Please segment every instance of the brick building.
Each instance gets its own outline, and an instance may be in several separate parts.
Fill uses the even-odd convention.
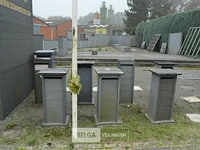
[[[72,28],[72,20],[57,20],[45,22],[35,17],[33,17],[33,22],[34,24],[38,24],[42,25],[40,27],[40,34],[44,35],[44,39],[47,40],[57,40],[59,36],[62,36],[67,37],[69,32]],[[78,28],[78,33],[83,32],[83,30],[79,25]]]

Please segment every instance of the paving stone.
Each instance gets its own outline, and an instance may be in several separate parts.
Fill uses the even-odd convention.
[[[186,114],[187,117],[194,122],[200,123],[200,114]]]
[[[187,97],[180,97],[183,99],[188,102],[193,103],[200,102],[200,99],[194,96],[191,96]]]

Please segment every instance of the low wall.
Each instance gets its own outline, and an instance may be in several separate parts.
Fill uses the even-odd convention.
[[[34,51],[38,50],[42,50],[44,47],[43,43],[44,37],[43,35],[38,34],[34,34]]]
[[[55,41],[51,40],[44,40],[44,49],[49,49],[58,48],[58,42],[56,39]]]
[[[131,36],[111,36],[101,35],[97,35],[95,36],[91,36],[87,39],[89,40],[84,40],[78,41],[78,48],[86,48],[99,47],[103,47],[110,46],[116,44],[120,44],[122,46],[126,46],[123,49],[125,48],[125,51],[131,51],[127,49],[130,48],[131,44]],[[59,37],[58,40],[58,54],[60,57],[64,57],[67,53],[68,49],[72,49],[72,41],[71,41],[66,37]],[[46,46],[48,44],[46,40],[45,43]],[[49,49],[47,48],[45,47],[45,49]]]

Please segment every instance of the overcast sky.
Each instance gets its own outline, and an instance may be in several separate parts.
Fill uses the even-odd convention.
[[[40,17],[46,18],[49,16],[61,15],[64,16],[72,16],[72,0],[32,0],[33,4],[33,14],[37,16],[42,16]],[[78,16],[84,16],[91,12],[96,12],[96,11],[100,12],[100,7],[102,4],[102,0],[78,0]],[[113,5],[113,10],[114,8],[115,12],[121,12],[128,8],[127,5],[127,0],[104,0],[106,2],[106,7],[109,8],[109,5]]]

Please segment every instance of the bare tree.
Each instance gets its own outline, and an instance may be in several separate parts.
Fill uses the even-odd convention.
[[[67,16],[63,17],[64,16],[50,16],[46,19],[49,20],[71,20],[71,17]]]
[[[179,12],[181,12],[194,9],[196,8],[200,8],[200,0],[170,0],[168,1],[173,3],[172,8],[172,13]]]
[[[190,0],[185,6],[185,10],[191,10],[196,8],[200,8],[200,0]]]

